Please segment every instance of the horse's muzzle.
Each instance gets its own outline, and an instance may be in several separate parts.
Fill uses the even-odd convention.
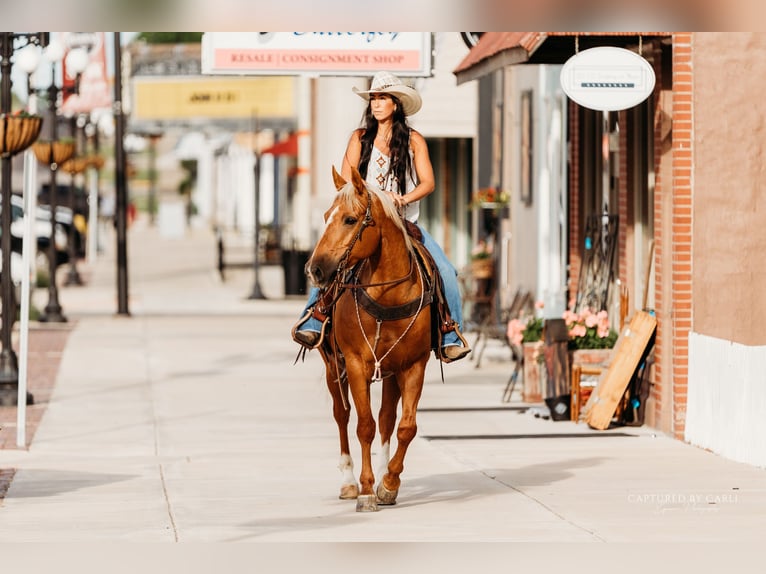
[[[328,259],[327,257],[313,257],[306,263],[306,274],[314,285],[320,288],[326,287],[330,283],[334,276],[337,268],[337,263]]]

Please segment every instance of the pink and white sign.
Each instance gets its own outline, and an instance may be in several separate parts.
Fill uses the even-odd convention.
[[[207,74],[275,75],[294,75],[303,74],[333,76],[367,76],[383,70],[406,76],[432,76],[431,32],[266,32],[226,33],[204,33],[202,41],[202,73]]]

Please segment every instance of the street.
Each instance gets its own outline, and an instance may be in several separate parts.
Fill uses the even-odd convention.
[[[355,502],[339,500],[338,443],[319,355],[315,351],[293,366],[298,348],[288,334],[303,305],[303,297],[281,297],[281,267],[263,267],[261,281],[268,300],[247,300],[253,282],[252,270],[238,270],[222,282],[215,271],[215,240],[207,229],[190,229],[184,239],[167,239],[140,219],[129,233],[130,317],[116,317],[115,264],[111,243],[99,260],[80,265],[87,285],[60,289],[60,301],[73,326],[62,355],[55,386],[29,449],[0,449],[0,469],[16,471],[0,507],[0,540],[7,542],[513,542],[759,542],[766,511],[764,470],[727,460],[644,427],[593,431],[582,423],[546,421],[521,401],[518,387],[510,404],[501,399],[511,368],[510,353],[497,341],[490,343],[480,369],[468,360],[444,366],[444,383],[437,363],[431,359],[418,418],[418,434],[407,454],[398,504],[367,514],[355,513]],[[353,418],[350,426],[356,475],[361,469]]]

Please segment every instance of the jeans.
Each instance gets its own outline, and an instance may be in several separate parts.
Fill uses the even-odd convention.
[[[433,257],[441,276],[444,287],[444,293],[451,317],[462,331],[463,324],[461,299],[457,278],[457,271],[448,259],[439,245],[425,230],[422,226],[418,225],[423,235],[423,243]],[[322,324],[314,317],[310,317],[299,329],[304,330],[319,332]],[[460,341],[455,332],[451,331],[444,335],[443,346],[459,345]],[[304,309],[303,314],[316,302],[319,290],[315,287],[311,287],[308,301]]]

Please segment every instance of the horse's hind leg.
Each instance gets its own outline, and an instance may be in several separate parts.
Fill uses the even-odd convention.
[[[400,476],[404,468],[404,460],[409,445],[416,435],[417,430],[416,415],[417,407],[422,391],[425,368],[425,361],[415,365],[405,373],[400,373],[399,377],[402,405],[402,411],[400,421],[397,430],[397,448],[388,465],[388,471],[382,478],[377,490],[377,495],[381,504],[395,504],[401,482]]]
[[[382,383],[381,405],[379,413],[379,431],[381,439],[380,451],[376,476],[380,477],[377,492],[379,504],[389,505],[395,503],[396,493],[388,493],[381,489],[383,476],[388,472],[390,449],[390,442],[396,422],[397,407],[401,394],[397,381],[395,377],[387,377]]]
[[[340,450],[339,469],[342,474],[342,478],[339,499],[357,499],[359,490],[354,473],[353,461],[350,454],[350,448],[348,432],[348,426],[350,415],[350,405],[348,397],[348,381],[344,371],[338,376],[334,359],[324,355],[326,367],[326,382],[333,401],[333,415],[337,425],[339,434]]]

